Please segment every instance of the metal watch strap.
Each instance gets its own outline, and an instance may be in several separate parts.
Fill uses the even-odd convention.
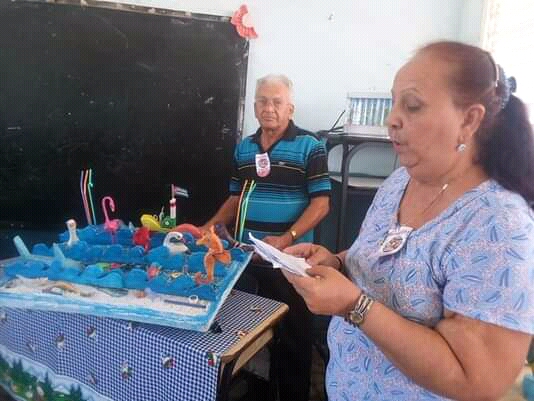
[[[364,321],[366,316],[374,302],[372,298],[362,292],[358,299],[354,308],[350,311],[349,311],[345,317],[345,321],[358,328]]]

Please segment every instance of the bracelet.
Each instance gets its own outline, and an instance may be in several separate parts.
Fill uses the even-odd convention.
[[[374,299],[362,292],[358,299],[354,308],[347,313],[344,318],[346,322],[356,327],[360,327],[363,323],[369,311],[374,303]]]
[[[337,269],[341,272],[343,272],[344,268],[344,263],[340,256],[339,256],[336,254],[334,255],[337,260],[338,260],[339,264],[339,269]]]

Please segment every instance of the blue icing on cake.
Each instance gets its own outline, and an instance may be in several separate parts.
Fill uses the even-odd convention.
[[[47,271],[49,266],[42,262],[29,260],[31,261],[17,261],[13,263],[8,265],[5,270],[6,275],[13,277],[17,276],[21,276],[29,278],[47,277]]]
[[[15,242],[21,257],[4,265],[4,275],[0,277],[0,285],[7,294],[0,291],[0,300],[16,307],[72,312],[139,321],[149,323],[203,331],[208,330],[219,308],[251,258],[251,253],[239,248],[229,248],[228,241],[222,241],[223,247],[230,251],[231,263],[226,266],[219,262],[214,265],[214,281],[208,282],[204,261],[208,248],[196,244],[196,239],[189,233],[183,233],[182,241],[190,251],[173,255],[162,244],[166,235],[159,233],[151,233],[150,241],[152,246],[147,253],[143,246],[132,245],[132,230],[120,229],[115,236],[103,231],[101,226],[90,226],[77,231],[80,241],[68,245],[68,233],[60,234],[61,242],[53,247],[42,244],[34,245],[31,255],[20,239]],[[136,239],[143,241],[142,233]],[[28,280],[18,279],[25,276]]]
[[[88,278],[97,278],[102,276],[105,272],[104,268],[99,264],[93,264],[95,265],[90,265],[86,267],[86,268],[81,275],[82,276]]]
[[[178,254],[158,262],[164,269],[175,270],[182,270],[184,265],[185,259],[185,258],[183,254]]]
[[[116,243],[122,245],[129,246],[133,244],[132,240],[133,234],[131,230],[127,227],[122,227],[116,232],[114,236],[109,232],[105,230],[104,225],[100,224],[101,225],[89,225],[83,228],[77,228],[77,234],[80,240],[88,243],[92,245],[108,245]],[[67,242],[69,238],[69,234],[67,230],[59,234],[59,242]]]
[[[166,278],[162,275],[158,275],[158,276],[148,281],[148,283],[147,288],[148,288],[152,291],[158,293],[168,293],[169,289],[168,290],[169,284],[167,278]]]
[[[199,299],[203,299],[211,301],[215,301],[218,297],[212,285],[204,285],[196,287],[195,287],[191,289],[189,295],[195,295],[199,297]]]
[[[204,272],[204,258],[205,252],[196,252],[189,256],[189,257],[187,261],[187,271],[190,273]]]
[[[134,268],[129,271],[124,279],[124,284],[126,288],[135,289],[141,290],[146,288],[148,284],[148,277],[146,271],[138,268]]]
[[[59,261],[56,260],[51,263],[50,268],[46,270],[48,279],[58,281],[66,281],[79,283],[80,271],[76,269],[72,268],[64,268]]]
[[[47,245],[42,243],[39,243],[35,244],[32,250],[32,254],[43,256],[47,256],[52,257],[53,253],[51,249],[46,246]]]
[[[231,248],[230,251],[232,259],[233,260],[240,262],[243,262],[247,257],[249,253],[245,252],[241,249],[237,248]]]
[[[169,283],[168,287],[170,291],[169,293],[171,294],[175,293],[179,293],[183,290],[194,288],[196,285],[194,281],[190,276],[186,275],[181,275],[176,278]]]
[[[102,277],[96,279],[91,285],[102,287],[113,288],[124,288],[123,272],[117,270],[113,270],[108,273]]]
[[[152,247],[147,253],[142,246],[133,245],[133,231],[126,227],[122,227],[113,235],[106,231],[102,225],[91,225],[76,231],[80,241],[68,246],[68,232],[63,232],[59,236],[61,242],[58,246],[66,259],[54,254],[53,248],[43,244],[35,244],[32,254],[41,257],[50,258],[42,262],[30,259],[13,262],[6,267],[6,275],[12,277],[21,276],[29,278],[46,278],[56,281],[63,281],[98,287],[111,290],[145,290],[149,292],[189,297],[196,296],[200,299],[211,301],[219,299],[235,281],[250,257],[250,253],[237,248],[229,248],[229,241],[221,240],[224,248],[230,251],[232,263],[227,266],[217,261],[214,270],[214,282],[205,284],[199,277],[205,277],[204,259],[208,249],[203,245],[197,245],[195,237],[188,232],[183,233],[183,242],[190,251],[185,253],[170,254],[168,248],[162,245],[165,235],[161,233],[151,233],[150,239]],[[81,262],[81,268],[66,268],[68,260]]]
[[[153,263],[169,257],[169,253],[167,248],[165,247],[161,246],[152,249],[149,251],[146,257],[148,263]]]

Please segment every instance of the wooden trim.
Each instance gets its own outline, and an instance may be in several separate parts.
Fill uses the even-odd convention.
[[[268,329],[261,334],[237,356],[232,372],[232,377],[246,364],[264,347],[271,341],[274,336],[274,331],[273,327],[269,327]]]
[[[249,360],[273,337],[275,324],[286,314],[289,309],[286,304],[281,304],[273,313],[253,330],[245,335],[223,354],[221,356],[221,366],[233,360],[238,359],[233,371],[235,373]]]

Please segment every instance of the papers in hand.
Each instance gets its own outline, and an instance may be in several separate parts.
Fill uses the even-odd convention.
[[[302,276],[306,276],[306,270],[311,267],[304,259],[287,254],[279,250],[263,241],[256,239],[253,235],[249,233],[249,238],[253,244],[256,252],[265,260],[271,262],[275,268],[282,268],[294,274]]]

